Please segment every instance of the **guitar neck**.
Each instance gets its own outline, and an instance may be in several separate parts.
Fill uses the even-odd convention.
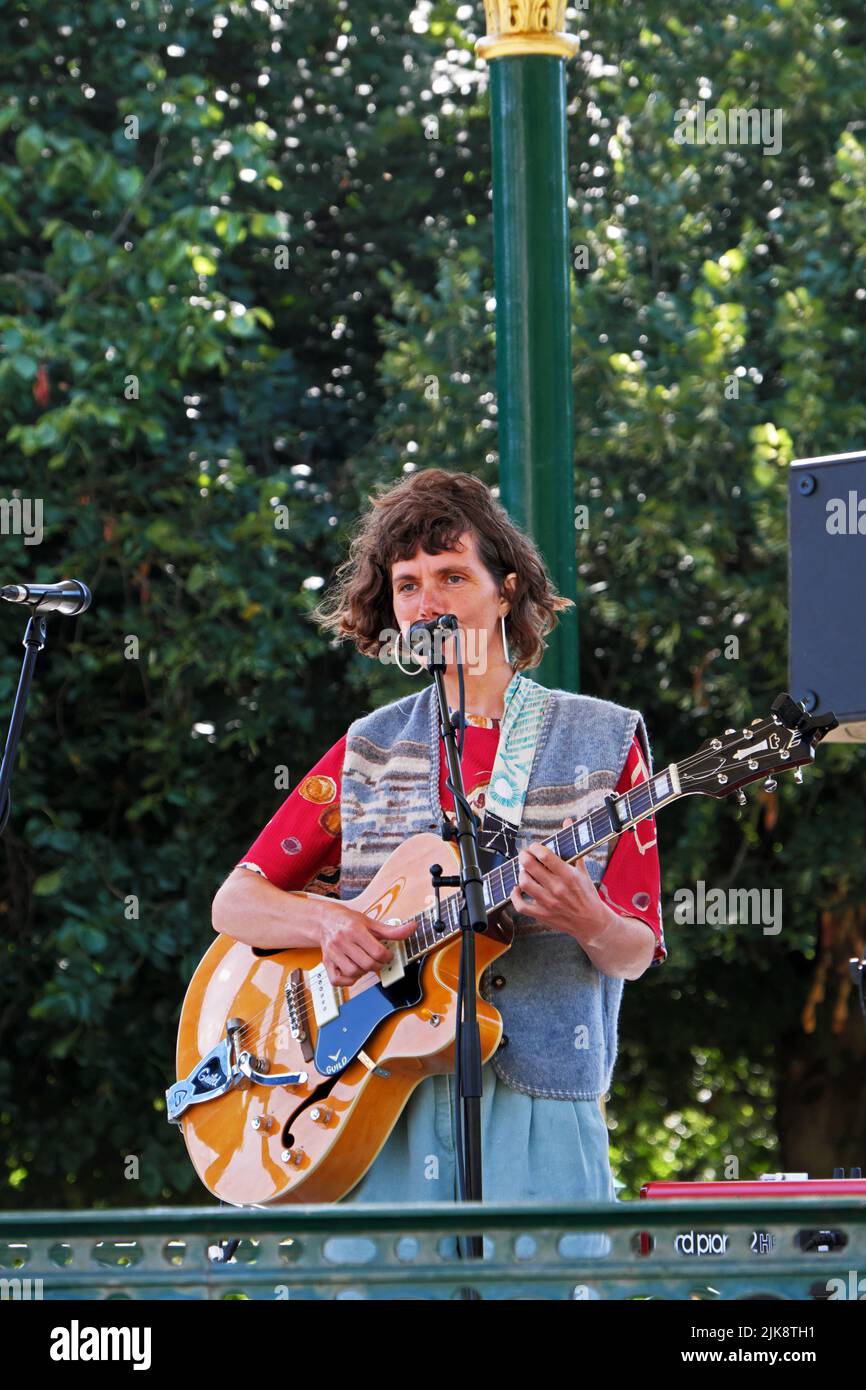
[[[651,815],[660,807],[677,800],[682,794],[677,764],[674,763],[629,791],[608,799],[585,817],[558,831],[549,839],[541,842],[566,862],[572,862]],[[441,918],[445,925],[445,931],[436,931],[437,913],[435,907],[426,909],[416,916],[418,928],[404,940],[407,959],[418,959],[438,944],[459,934],[461,927],[459,917],[463,894],[456,892],[442,900]],[[520,870],[519,859],[515,857],[504,862],[483,876],[483,892],[488,915],[507,903],[517,883]]]

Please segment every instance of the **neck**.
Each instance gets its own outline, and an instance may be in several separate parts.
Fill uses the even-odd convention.
[[[503,661],[497,666],[477,673],[470,667],[464,667],[465,713],[501,719],[504,713],[504,695],[515,674],[515,668]],[[459,681],[456,669],[449,665],[444,678],[449,707],[455,712],[459,707]]]

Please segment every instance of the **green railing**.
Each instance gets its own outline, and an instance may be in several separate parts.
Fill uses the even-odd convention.
[[[0,1213],[0,1297],[59,1299],[208,1299],[459,1298],[468,1286],[482,1298],[721,1299],[848,1299],[866,1295],[866,1198],[809,1198],[755,1200],[626,1202],[577,1206],[437,1203],[395,1206],[351,1204],[255,1209],[219,1207],[129,1209],[95,1212]],[[479,1233],[485,1240],[485,1259],[471,1261],[455,1255],[455,1237]],[[241,1239],[231,1263],[215,1262],[214,1248],[233,1237]],[[575,1236],[598,1253],[573,1253]]]

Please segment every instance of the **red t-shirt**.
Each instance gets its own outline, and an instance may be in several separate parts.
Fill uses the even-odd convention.
[[[281,889],[334,893],[341,856],[340,794],[346,739],[345,734],[295,787],[237,864],[253,868]],[[597,890],[619,916],[638,918],[649,926],[657,939],[653,964],[664,962],[667,954],[661,922],[660,872],[654,815],[639,822],[635,830],[621,833]],[[500,721],[468,714],[461,764],[467,797],[474,811],[481,817],[499,740]],[[618,795],[647,779],[648,769],[636,734],[616,789]],[[443,812],[454,822],[454,798],[445,785],[447,776],[444,749],[440,741],[440,801]]]

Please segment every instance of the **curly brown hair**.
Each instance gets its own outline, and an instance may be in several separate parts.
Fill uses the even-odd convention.
[[[420,470],[371,497],[371,508],[362,516],[351,539],[348,558],[336,571],[334,582],[310,616],[324,629],[351,640],[362,654],[378,659],[384,640],[382,634],[395,628],[390,568],[393,562],[412,558],[418,548],[433,556],[454,548],[464,531],[474,534],[479,556],[502,593],[505,576],[514,571],[517,575],[508,622],[508,642],[513,665],[519,670],[538,667],[546,647],[545,636],[558,624],[557,612],[576,605],[555,591],[534,541],[512,522],[505,509],[481,480],[470,474],[431,468]]]

